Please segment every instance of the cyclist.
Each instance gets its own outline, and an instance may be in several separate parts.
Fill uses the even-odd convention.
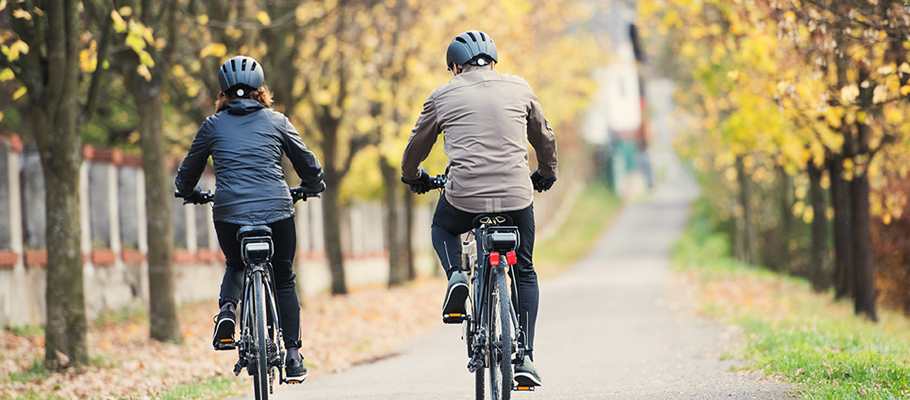
[[[440,133],[445,132],[444,150],[449,157],[446,187],[438,202],[431,228],[433,244],[449,279],[442,314],[465,313],[465,301],[468,295],[468,281],[461,269],[461,234],[471,230],[474,217],[483,213],[508,214],[520,231],[520,242],[515,272],[520,300],[518,307],[523,331],[518,340],[527,348],[525,359],[515,369],[515,379],[520,385],[541,386],[541,380],[533,364],[533,339],[538,307],[538,283],[532,260],[535,227],[532,192],[549,190],[557,179],[557,157],[555,137],[536,97],[528,83],[519,77],[499,73],[493,68],[498,59],[496,47],[492,39],[482,31],[468,31],[456,36],[447,49],[446,62],[454,77],[430,94],[412,131],[402,159],[402,179],[416,194],[430,191],[430,176],[420,165],[430,152]],[[535,148],[539,167],[529,176],[527,141]]]
[[[202,193],[196,185],[211,155],[214,164],[216,184],[213,218],[219,242],[226,259],[226,267],[220,292],[219,307],[213,341],[215,348],[224,339],[233,339],[236,306],[241,296],[244,268],[237,232],[243,225],[268,225],[273,232],[274,252],[271,262],[280,322],[286,349],[286,377],[288,381],[303,381],[308,374],[300,353],[300,311],[292,265],[296,250],[295,208],[282,169],[282,155],[286,153],[307,192],[320,192],[325,189],[321,164],[307,148],[286,116],[271,108],[272,94],[264,82],[262,67],[254,58],[238,56],[225,61],[219,70],[219,84],[221,91],[218,96],[215,114],[208,117],[197,132],[189,151],[178,170],[175,183],[180,195],[189,199],[198,199]]]

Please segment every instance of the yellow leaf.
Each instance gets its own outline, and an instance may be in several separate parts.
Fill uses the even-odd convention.
[[[0,113],[0,120],[1,122],[4,116],[4,114],[1,110]]]
[[[899,70],[902,73],[910,73],[910,64],[909,64],[906,62],[905,62],[900,65]]]
[[[909,94],[910,94],[910,85],[905,85],[900,88],[900,93],[905,96]]]
[[[270,18],[267,12],[265,11],[259,11],[256,16],[258,21],[262,24],[265,25],[269,25],[271,22]]]
[[[13,17],[27,20],[31,20],[32,18],[31,14],[28,12],[22,9],[17,9],[13,11]]]
[[[4,10],[6,8],[7,4],[7,0],[0,0],[0,11]]]
[[[225,45],[220,43],[210,43],[203,48],[200,52],[199,58],[204,58],[210,55],[216,57],[223,57],[226,53],[227,50]]]
[[[209,20],[208,16],[205,14],[201,14],[196,17],[197,23],[201,25],[205,25],[208,24]]]
[[[859,94],[859,89],[856,84],[853,84],[842,87],[840,95],[842,102],[847,103],[852,103],[856,98]]]
[[[374,126],[373,118],[366,116],[362,116],[355,121],[355,127],[359,133],[366,133],[372,130]]]
[[[884,85],[879,85],[874,88],[873,94],[873,103],[877,104],[883,102],[887,100],[887,89]]]
[[[131,7],[127,6],[126,6],[119,8],[118,12],[121,16],[125,16],[128,17],[132,14],[132,10]]]
[[[145,81],[151,81],[152,78],[149,70],[147,66],[145,65],[139,65],[137,68],[137,73],[142,76],[147,80]]]
[[[110,15],[114,23],[114,30],[119,33],[125,32],[127,28],[127,23],[116,10],[112,10]]]
[[[0,73],[0,82],[3,82],[8,81],[14,79],[15,75],[13,71],[12,70],[8,68],[4,68]]]
[[[21,87],[15,91],[12,97],[12,100],[16,100],[20,98],[27,93],[27,88],[23,86],[24,87]]]
[[[738,79],[739,75],[739,71],[737,70],[732,70],[727,73],[727,77],[735,81]]]
[[[883,217],[883,221],[885,225],[889,225],[891,223],[892,219],[891,215],[889,214],[885,214]]]
[[[330,104],[332,101],[332,93],[324,89],[317,92],[315,96],[315,99],[317,103],[324,106]]]
[[[802,216],[805,210],[805,204],[801,201],[797,201],[793,206],[792,211],[795,216]]]
[[[802,220],[803,218],[804,223],[809,224],[814,220],[814,214],[813,207],[811,206],[807,206],[802,215]]]
[[[173,76],[180,78],[186,75],[186,73],[185,68],[181,65],[177,64],[172,68],[172,72]]]

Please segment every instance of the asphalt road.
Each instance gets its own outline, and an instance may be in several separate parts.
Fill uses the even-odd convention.
[[[735,361],[722,361],[721,356],[728,331],[717,324],[697,317],[669,273],[668,254],[688,215],[690,202],[696,194],[694,185],[687,179],[680,178],[656,191],[649,199],[632,203],[625,208],[592,253],[559,277],[542,281],[535,360],[544,384],[534,392],[513,392],[513,399],[786,399],[792,387],[759,376],[729,372]],[[459,326],[441,326],[439,331],[402,348],[398,355],[300,385],[276,387],[275,399],[473,399],[473,375],[466,371],[467,357]]]

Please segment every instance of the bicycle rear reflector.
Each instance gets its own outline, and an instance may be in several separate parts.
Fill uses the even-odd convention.
[[[508,265],[515,265],[517,262],[517,257],[515,251],[511,251],[506,254],[506,261]]]
[[[490,265],[497,266],[500,264],[500,253],[498,252],[491,252],[490,255]]]

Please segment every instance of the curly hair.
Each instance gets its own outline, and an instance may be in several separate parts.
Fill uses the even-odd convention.
[[[216,101],[216,113],[224,110],[228,107],[228,103],[232,100],[242,98],[246,98],[256,100],[267,108],[271,108],[273,94],[267,86],[263,86],[248,93],[247,93],[242,96],[230,95],[224,92],[220,92]]]

